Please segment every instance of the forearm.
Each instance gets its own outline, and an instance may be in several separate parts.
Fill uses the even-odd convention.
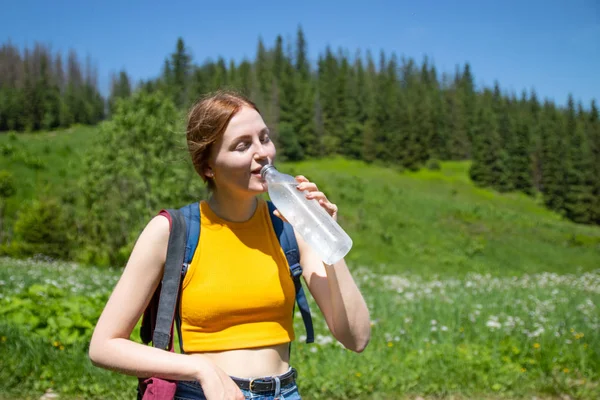
[[[148,377],[152,376],[175,380],[200,380],[209,367],[209,361],[201,357],[192,356],[166,351],[121,338],[114,338],[91,344],[89,351],[89,357],[94,365],[126,374],[141,377]]]
[[[366,303],[355,282],[344,260],[343,259],[333,265],[325,265],[328,284],[330,289],[333,320],[332,332],[337,339],[346,347],[357,352],[363,351],[370,339],[370,321],[369,312]]]

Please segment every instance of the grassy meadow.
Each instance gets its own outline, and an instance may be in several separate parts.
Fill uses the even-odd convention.
[[[295,319],[297,339],[293,346],[292,362],[299,371],[301,393],[305,399],[383,399],[424,398],[486,399],[515,398],[600,399],[600,310],[600,228],[572,224],[542,207],[537,199],[520,194],[500,194],[475,187],[468,179],[468,163],[440,163],[440,169],[406,172],[344,159],[323,160],[280,164],[280,171],[304,175],[315,182],[340,208],[340,222],[355,242],[347,260],[369,304],[372,320],[372,341],[362,354],[353,354],[335,343],[312,302],[317,340],[312,346],[302,343],[303,327],[299,314]],[[50,388],[64,398],[134,399],[136,379],[94,368],[87,359],[86,348],[93,326],[120,273],[121,266],[102,268],[42,259],[26,260],[0,258],[0,398],[38,398]],[[11,170],[20,183],[6,213],[15,213],[21,203],[43,188],[50,196],[62,189],[61,182],[78,179],[78,162],[96,128],[78,128],[71,131],[14,138],[0,135],[0,150],[13,146],[0,161],[0,169]]]

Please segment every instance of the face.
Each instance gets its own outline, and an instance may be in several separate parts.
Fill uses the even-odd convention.
[[[224,190],[228,192],[255,194],[265,192],[267,187],[260,175],[260,171],[263,166],[274,161],[276,150],[269,136],[269,131],[260,114],[251,107],[242,107],[232,118],[222,137],[214,144],[209,161],[209,165],[205,170],[205,174],[210,177],[214,175],[216,190]]]

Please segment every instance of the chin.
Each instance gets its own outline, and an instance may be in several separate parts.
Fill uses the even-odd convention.
[[[267,186],[266,184],[262,184],[258,183],[260,184],[254,184],[249,186],[249,191],[259,193],[263,193],[267,192]]]
[[[261,179],[253,179],[251,178],[248,184],[248,190],[252,192],[262,193],[267,192],[268,187],[267,186],[266,182],[265,182]]]

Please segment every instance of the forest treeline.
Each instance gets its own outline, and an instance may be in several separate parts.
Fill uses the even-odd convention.
[[[183,40],[179,39],[172,54],[166,57],[159,78],[133,83],[125,70],[112,75],[110,95],[104,100],[97,89],[97,72],[88,57],[83,67],[74,51],[69,52],[65,63],[60,54],[52,54],[49,47],[38,44],[31,50],[20,51],[9,43],[0,48],[0,130],[32,131],[66,127],[76,123],[93,124],[114,114],[117,99],[130,97],[134,91],[165,93],[179,110],[185,110],[205,93],[227,88],[243,92],[258,105],[279,147],[279,153],[284,159],[295,160],[336,155],[413,170],[426,166],[434,169],[441,160],[472,160],[470,175],[476,184],[503,192],[518,191],[542,197],[546,206],[579,223],[600,224],[600,119],[596,101],[584,106],[569,95],[567,107],[559,107],[551,101],[538,99],[536,92],[506,93],[497,81],[493,87],[476,87],[473,73],[467,62],[452,73],[439,73],[427,58],[420,61],[382,52],[375,56],[369,51],[351,54],[346,50],[325,48],[313,62],[309,60],[305,35],[300,27],[294,41],[285,41],[279,35],[271,48],[259,39],[254,59],[235,62],[221,58],[195,63]]]

